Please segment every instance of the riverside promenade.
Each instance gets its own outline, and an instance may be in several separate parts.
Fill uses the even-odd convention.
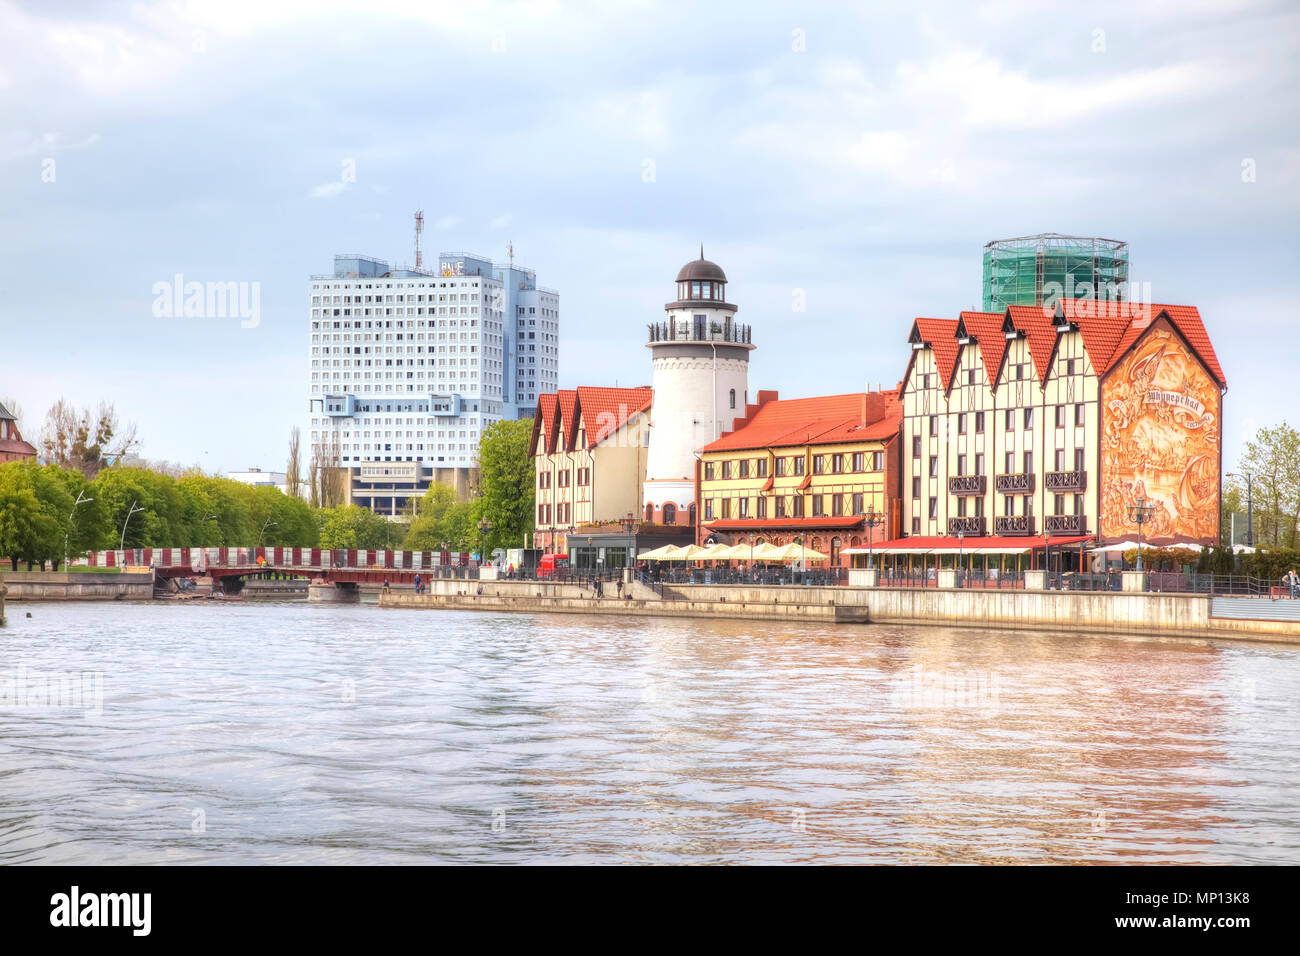
[[[591,587],[547,582],[432,579],[422,595],[403,590],[380,595],[380,607],[398,609],[445,609],[531,613],[611,614],[621,616],[695,617],[840,623],[874,623],[963,626],[995,629],[1159,636],[1175,638],[1256,640],[1300,644],[1300,612],[1295,620],[1275,618],[1280,602],[1262,598],[1228,598],[1176,593],[1007,590],[833,586],[664,585],[661,593],[634,580],[619,597],[614,584],[606,583],[604,597],[595,597]]]

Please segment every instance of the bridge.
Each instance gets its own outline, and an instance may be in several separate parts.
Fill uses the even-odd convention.
[[[413,583],[417,574],[427,577],[467,577],[477,565],[466,552],[431,552],[383,550],[270,547],[234,547],[196,548],[151,548],[93,552],[87,555],[91,568],[150,568],[159,580],[206,577],[228,594],[238,593],[246,577],[275,573],[310,578],[310,596],[316,600],[356,600],[360,584]]]

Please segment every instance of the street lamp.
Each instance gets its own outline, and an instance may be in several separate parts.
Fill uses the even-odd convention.
[[[273,521],[268,518],[264,524],[259,534],[258,547],[261,546],[265,531],[269,527],[278,527],[278,523]]]
[[[864,522],[868,528],[869,546],[869,552],[868,569],[874,569],[873,538],[874,528],[884,522],[884,514],[875,510],[873,502],[867,509],[864,518]]]
[[[71,527],[76,508],[82,503],[92,502],[94,498],[87,498],[83,497],[85,491],[79,490],[77,499],[71,512],[69,518],[69,524],[67,532],[65,532],[65,556],[64,567],[66,572],[69,563],[68,544]]]
[[[957,586],[961,587],[964,580],[964,529],[958,530],[959,550],[959,556]]]
[[[477,529],[479,533],[479,561],[481,566],[484,563],[483,542],[484,537],[490,532],[493,527],[493,523],[487,518],[482,518],[477,524]]]
[[[143,512],[145,509],[136,507],[138,501],[133,500],[131,507],[124,521],[119,550],[124,550],[124,542],[126,530],[131,516],[135,513]]]
[[[1136,569],[1139,573],[1143,571],[1142,548],[1142,527],[1151,517],[1155,509],[1154,505],[1147,503],[1145,498],[1140,496],[1135,504],[1128,506],[1127,512],[1129,520],[1136,523],[1138,530],[1138,552]]]
[[[1253,547],[1254,542],[1253,533],[1253,499],[1252,490],[1253,474],[1250,472],[1244,472],[1240,474],[1234,473],[1227,473],[1225,477],[1236,478],[1244,477],[1247,484],[1247,530],[1246,541],[1247,547]]]

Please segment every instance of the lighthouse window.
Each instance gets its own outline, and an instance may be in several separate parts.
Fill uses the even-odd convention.
[[[706,299],[712,298],[711,291],[711,282],[704,282],[702,285],[702,297]]]
[[[694,280],[691,285],[692,285],[692,298],[700,299],[700,282]]]
[[[730,389],[730,408],[735,410],[736,404],[736,393],[735,389]]]

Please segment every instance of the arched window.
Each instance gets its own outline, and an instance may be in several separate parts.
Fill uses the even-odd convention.
[[[645,506],[645,522],[652,523],[654,519],[654,507],[652,503],[647,502]]]
[[[676,512],[676,506],[670,503],[666,503],[662,508],[663,522],[666,526],[675,524]]]
[[[695,527],[696,525],[696,505],[693,503],[688,506],[688,519],[690,526]]]
[[[736,389],[731,389],[729,394],[730,402],[730,408],[735,410],[736,406]]]

